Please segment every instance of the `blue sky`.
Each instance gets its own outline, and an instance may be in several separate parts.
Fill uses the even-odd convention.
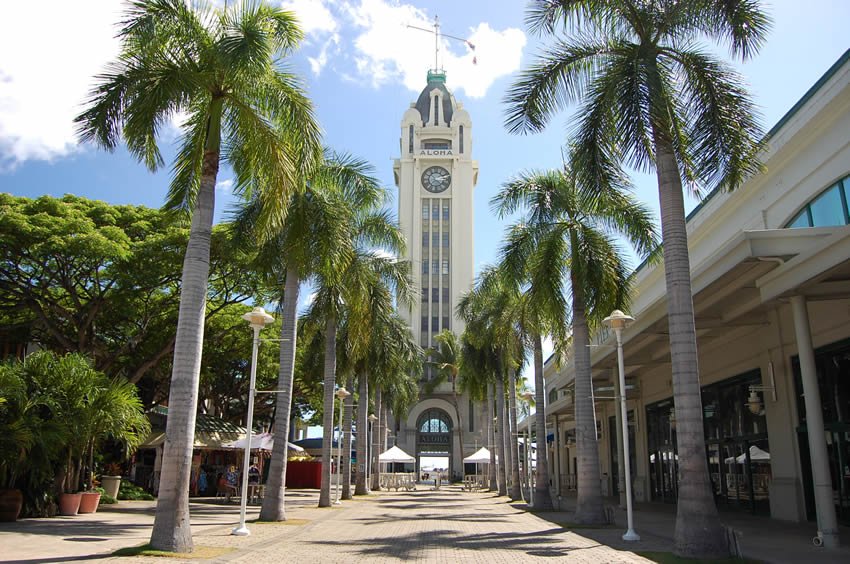
[[[541,42],[523,30],[524,2],[502,0],[432,1],[349,0],[345,2],[301,0],[282,3],[293,8],[305,25],[306,41],[289,63],[302,77],[313,101],[329,147],[369,159],[382,182],[394,192],[391,161],[398,153],[399,122],[403,113],[424,86],[426,70],[433,64],[433,39],[425,33],[405,28],[405,23],[427,27],[438,14],[445,33],[469,38],[477,46],[474,54],[458,41],[444,45],[441,63],[448,71],[447,84],[471,115],[473,122],[473,153],[481,168],[475,195],[475,267],[494,260],[505,224],[492,215],[488,204],[502,182],[521,169],[558,167],[570,113],[557,116],[543,134],[512,137],[503,127],[504,106],[501,101],[512,75],[531,61]],[[51,1],[6,3],[0,29],[0,185],[2,191],[32,197],[70,193],[113,202],[161,206],[169,179],[167,169],[153,175],[121,150],[111,154],[76,144],[71,124],[93,76],[118,50],[112,25],[120,16],[121,4],[114,0],[88,0],[84,11],[79,2]],[[765,130],[775,124],[850,44],[850,3],[845,0],[777,0],[765,5],[775,24],[760,55],[739,66],[761,111]],[[657,210],[654,177],[635,176],[638,196]],[[233,203],[227,192],[229,170],[221,170],[216,217],[223,218]],[[162,141],[166,154],[176,130],[170,130]]]

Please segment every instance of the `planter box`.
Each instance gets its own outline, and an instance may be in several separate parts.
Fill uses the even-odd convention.
[[[70,516],[76,515],[78,513],[81,501],[82,495],[81,493],[68,494],[67,492],[59,495],[59,515]]]
[[[101,486],[104,490],[106,494],[116,499],[117,499],[121,481],[121,476],[101,476]]]
[[[81,499],[78,512],[81,513],[95,513],[98,507],[101,494],[98,492],[81,492]]]
[[[22,508],[23,497],[21,491],[16,489],[0,490],[0,522],[9,522],[16,521]]]

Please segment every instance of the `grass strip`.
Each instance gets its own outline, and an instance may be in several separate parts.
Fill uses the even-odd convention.
[[[112,556],[128,557],[137,556],[142,556],[189,559],[206,559],[215,558],[234,551],[235,549],[231,547],[218,547],[196,546],[192,552],[188,553],[179,553],[159,550],[151,548],[150,543],[138,546],[122,548],[113,552]]]

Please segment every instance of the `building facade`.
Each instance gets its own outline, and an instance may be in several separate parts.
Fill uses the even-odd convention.
[[[460,335],[464,328],[463,321],[456,317],[455,310],[459,298],[473,286],[473,191],[478,177],[478,163],[472,159],[472,126],[469,114],[447,89],[445,71],[428,71],[426,88],[404,113],[401,123],[398,159],[394,160],[394,178],[398,191],[398,218],[405,237],[417,295],[411,309],[401,308],[401,315],[407,320],[418,343],[425,349],[436,345],[435,336],[445,329]],[[421,456],[448,457],[452,475],[463,473],[462,458],[482,444],[475,408],[467,397],[453,393],[451,383],[447,382],[426,393],[405,418],[395,422],[397,444],[419,460]],[[423,384],[434,378],[436,370],[426,364],[423,371]]]
[[[850,524],[850,205],[850,50],[809,91],[768,134],[768,148],[762,158],[766,169],[732,193],[712,193],[687,219],[708,468],[717,503],[721,510],[736,510],[788,521],[826,520],[833,511],[839,523]],[[639,267],[631,313],[637,321],[623,332],[634,496],[637,501],[676,502],[678,481],[676,423],[671,377],[664,272],[662,264]],[[603,331],[596,336],[592,353],[592,371],[604,493],[613,495],[621,489],[615,407],[615,394],[617,362],[614,336]],[[575,485],[573,401],[573,365],[559,366],[550,358],[545,369],[549,421],[548,442],[555,494],[564,494]]]

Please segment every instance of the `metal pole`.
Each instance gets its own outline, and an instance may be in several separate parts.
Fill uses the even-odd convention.
[[[252,350],[252,357],[250,369],[250,376],[248,398],[248,408],[246,425],[247,429],[246,443],[243,461],[243,470],[241,490],[240,511],[240,519],[239,526],[233,529],[231,534],[238,536],[249,536],[250,532],[246,525],[247,494],[251,444],[256,376],[257,362],[259,342],[259,334],[262,326],[252,324],[254,334]]]
[[[534,491],[532,482],[533,482],[532,476],[533,474],[531,466],[531,458],[530,427],[531,423],[529,421],[526,431],[525,443],[526,465],[526,480],[529,492],[529,504],[533,506]]]
[[[621,335],[622,329],[616,326],[614,329],[616,335],[617,343],[619,382],[620,393],[619,395],[622,426],[623,455],[627,513],[627,519],[628,531],[621,537],[626,541],[640,541],[640,536],[634,531],[633,518],[633,512],[631,483],[630,450],[628,431],[627,409],[626,398],[625,375],[622,341]]]

